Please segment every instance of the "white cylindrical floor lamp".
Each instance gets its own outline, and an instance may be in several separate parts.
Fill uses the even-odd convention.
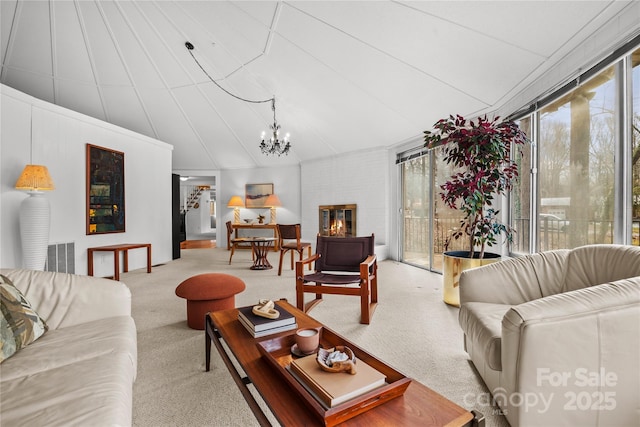
[[[36,165],[26,165],[16,184],[15,189],[28,191],[29,195],[20,205],[20,230],[24,268],[32,270],[44,270],[48,247],[50,222],[50,207],[48,199],[43,195],[42,191],[50,191],[55,188],[46,166]]]

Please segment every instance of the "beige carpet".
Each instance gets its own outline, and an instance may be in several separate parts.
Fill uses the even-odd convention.
[[[295,303],[295,285],[293,272],[286,266],[281,277],[277,276],[277,268],[265,271],[250,271],[251,257],[248,251],[236,251],[232,265],[228,265],[229,252],[220,248],[182,250],[182,258],[154,268],[150,275],[143,269],[123,274],[120,279],[130,287],[133,297],[133,314],[138,330],[138,375],[134,388],[133,422],[135,426],[253,426],[257,423],[214,348],[212,352],[212,369],[205,373],[204,356],[204,332],[189,329],[186,324],[186,302],[174,294],[176,286],[184,279],[204,272],[223,272],[240,277],[248,288],[236,297],[237,306],[253,304],[261,298],[278,299],[283,297]],[[445,305],[441,299],[441,276],[397,262],[385,261],[379,264],[379,305],[370,325],[360,325],[359,320],[359,301],[357,297],[325,295],[325,300],[311,312],[312,316],[409,376],[419,381],[469,410],[476,409],[486,416],[487,426],[509,426],[496,407],[486,405],[488,396],[486,388],[470,363],[462,345],[462,334],[457,321],[458,309]],[[272,264],[277,265],[278,253],[268,255]]]

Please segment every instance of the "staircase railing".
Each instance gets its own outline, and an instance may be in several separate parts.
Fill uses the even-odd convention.
[[[196,186],[186,186],[185,191],[185,196],[181,208],[181,213],[186,213],[191,209],[195,208],[199,201],[203,192],[210,189],[210,187],[206,185],[200,185]]]

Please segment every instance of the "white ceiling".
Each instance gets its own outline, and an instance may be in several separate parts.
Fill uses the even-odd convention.
[[[579,44],[628,6],[626,1],[274,1],[29,1],[1,0],[1,82],[33,96],[164,141],[173,145],[173,167],[177,170],[214,170],[285,165],[366,148],[388,147],[420,136],[438,119],[454,112],[469,116],[494,111],[553,66]],[[231,97],[213,84],[196,64],[185,47],[185,41],[193,42],[195,55],[212,78],[229,91],[243,98],[262,100],[276,96],[277,122],[291,135],[292,150],[289,156],[275,157],[259,153],[260,134],[273,121],[270,103],[250,104]]]

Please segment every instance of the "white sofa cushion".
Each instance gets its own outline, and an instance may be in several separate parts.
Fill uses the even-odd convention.
[[[131,292],[123,282],[89,276],[17,269],[1,269],[0,273],[8,277],[23,294],[46,322],[50,329],[55,329],[115,316],[131,316]]]
[[[137,358],[136,330],[132,317],[118,316],[50,331],[39,340],[21,351],[20,357],[11,358],[2,364],[2,375],[0,385],[0,400],[2,404],[2,425],[85,425],[100,426],[108,420],[109,425],[131,425],[132,419],[131,407],[133,382],[136,376]]]
[[[132,317],[120,316],[49,331],[39,340],[22,351],[19,358],[12,358],[2,364],[2,375],[0,379],[0,385],[6,381],[25,376],[34,375],[47,370],[108,354],[115,354],[120,353],[127,354],[136,374],[137,358],[137,341],[135,325]]]

